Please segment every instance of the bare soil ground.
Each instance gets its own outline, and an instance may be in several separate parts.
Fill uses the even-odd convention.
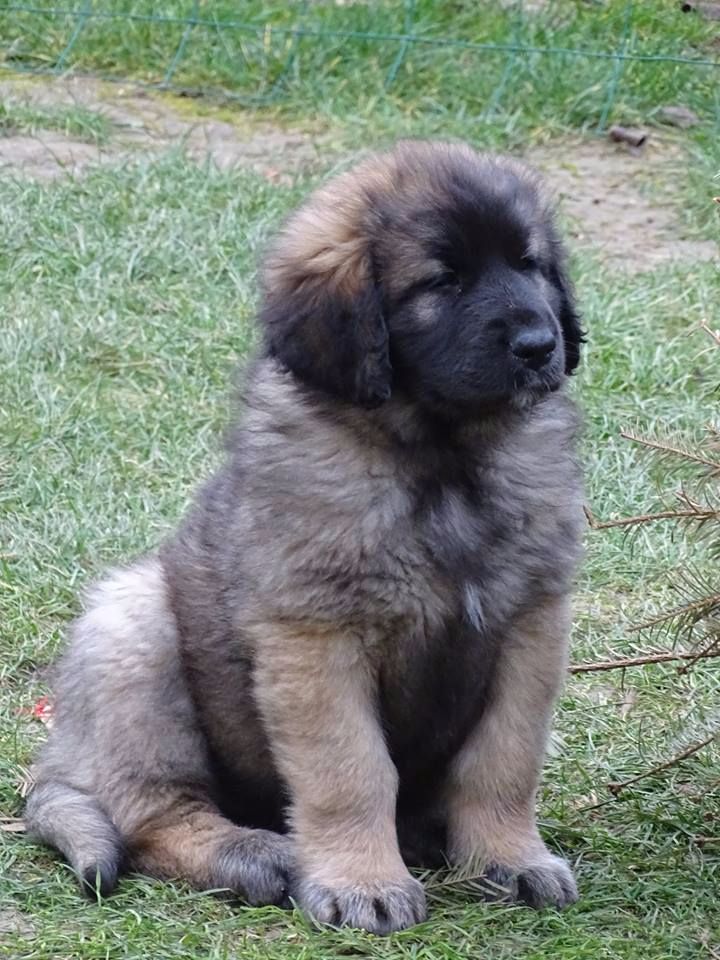
[[[0,909],[0,945],[5,934],[15,934],[25,936],[30,936],[36,932],[36,928],[26,914],[22,913],[11,906],[9,907],[4,907]]]
[[[188,111],[180,108],[180,99],[154,95],[140,87],[109,84],[88,78],[12,80],[0,82],[0,100],[7,100],[42,109],[75,106],[98,113],[109,122],[112,133],[107,143],[93,144],[53,131],[39,129],[31,135],[12,133],[0,138],[0,167],[10,167],[30,177],[50,179],[66,174],[79,174],[90,164],[105,162],[140,152],[154,153],[179,145],[198,162],[209,160],[223,170],[243,165],[262,173],[270,178],[297,173],[320,163],[320,138],[259,121],[243,123],[241,115],[233,122],[192,114],[192,102],[188,100]]]
[[[90,143],[55,130],[38,129],[30,133],[7,130],[0,138],[0,169],[39,179],[80,174],[90,166],[141,153],[156,153],[179,146],[198,162],[210,161],[225,170],[244,165],[279,183],[323,166],[327,159],[328,144],[324,135],[295,130],[224,111],[221,118],[194,113],[193,104],[149,92],[137,86],[106,84],[91,78],[0,81],[0,100],[46,110],[76,106],[100,114],[108,123],[110,135],[104,144]],[[541,169],[558,197],[576,243],[593,247],[614,268],[638,272],[666,263],[709,261],[718,257],[718,247],[714,242],[686,237],[681,214],[672,195],[672,182],[683,156],[677,144],[653,135],[641,152],[599,139],[556,142],[529,150],[526,158]]]
[[[593,245],[612,266],[631,271],[651,269],[664,263],[710,261],[718,258],[718,245],[710,240],[688,239],[677,203],[673,196],[673,183],[682,163],[682,150],[674,143],[653,135],[641,151],[632,151],[623,145],[599,139],[558,143],[532,149],[527,158],[541,170],[560,199],[560,205],[570,224],[570,232],[577,243]]]

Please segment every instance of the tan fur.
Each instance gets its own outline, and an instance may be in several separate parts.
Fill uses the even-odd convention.
[[[368,638],[323,625],[299,630],[289,625],[284,627],[265,627],[257,640],[264,652],[256,676],[256,696],[275,749],[275,758],[293,794],[292,820],[296,857],[304,876],[327,885],[336,886],[410,878],[398,849],[395,827],[397,776],[380,730],[374,698],[376,676],[363,642]]]
[[[367,280],[369,273],[367,238],[365,223],[368,195],[377,190],[382,192],[392,189],[395,163],[391,157],[373,159],[332,181],[316,193],[314,203],[302,208],[289,220],[264,268],[265,285],[279,293],[291,290],[299,278],[317,278],[325,284],[331,283],[336,291],[353,297]]]
[[[408,142],[399,144],[395,152],[372,156],[352,170],[340,175],[315,193],[312,204],[304,206],[290,218],[280,234],[265,264],[263,274],[265,286],[279,294],[292,292],[298,282],[320,281],[335,291],[353,298],[366,282],[369,275],[368,217],[375,196],[396,193],[410,201],[433,193],[436,188],[433,168],[443,153],[449,157],[464,156],[471,162],[478,156],[464,144],[443,145]],[[421,247],[416,238],[394,238],[393,257],[385,276],[390,291],[397,291],[425,276],[430,277],[441,267],[437,261],[423,256]],[[505,162],[523,179],[535,179],[530,170],[519,162],[506,158]],[[534,255],[543,250],[543,238],[532,233],[529,248]],[[409,157],[415,162],[411,171],[404,163]]]
[[[243,839],[249,832],[232,824],[210,808],[197,810],[179,802],[159,819],[148,824],[133,834],[130,855],[133,865],[138,871],[147,875],[165,879],[182,878],[201,889],[212,887],[214,879],[214,868],[219,848],[224,844]]]
[[[454,762],[448,783],[449,852],[453,862],[477,870],[497,862],[517,869],[524,864],[546,861],[548,855],[538,833],[535,821],[535,794],[549,728],[551,713],[564,671],[570,618],[569,602],[566,597],[549,598],[518,619],[509,630],[501,652],[492,704]]]
[[[239,860],[260,858],[266,855],[262,847],[276,848],[277,838],[268,832],[239,827],[219,814],[210,803],[195,803],[180,798],[162,816],[133,833],[128,855],[132,867],[140,873],[163,879],[181,878],[200,889],[227,889],[236,893],[245,894],[250,902],[258,898],[245,891],[240,870],[236,879],[225,865]],[[290,843],[286,843],[288,863],[291,857]]]

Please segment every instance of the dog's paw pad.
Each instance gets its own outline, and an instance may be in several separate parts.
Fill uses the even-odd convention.
[[[345,926],[363,929],[372,933],[384,935],[413,926],[426,918],[426,907],[424,890],[419,882],[409,876],[401,881],[368,883],[345,887],[330,887],[307,879],[301,884],[299,896],[301,905],[316,921],[334,926]]]
[[[566,861],[559,857],[548,854],[547,858],[521,869],[516,870],[497,864],[488,867],[484,875],[484,898],[491,901],[513,901],[523,903],[535,909],[550,907],[561,909],[577,901],[578,895],[576,884],[571,870]]]

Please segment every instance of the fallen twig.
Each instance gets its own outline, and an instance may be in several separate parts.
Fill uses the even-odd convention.
[[[717,345],[720,346],[720,330],[715,330],[711,329],[707,321],[703,319],[700,323],[700,327],[711,336]],[[716,202],[720,203],[720,196],[714,199]]]
[[[641,780],[668,769],[678,764],[701,750],[717,739],[720,734],[716,732],[706,739],[687,748],[683,751],[668,760],[625,781],[608,783],[607,787],[615,797],[623,790],[629,786],[636,783]]]

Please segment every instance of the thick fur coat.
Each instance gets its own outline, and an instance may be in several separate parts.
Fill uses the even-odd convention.
[[[513,161],[485,156],[461,145],[404,143],[328,183],[288,220],[266,260],[260,317],[265,341],[247,371],[242,410],[222,467],[199,492],[182,526],[156,553],[112,574],[92,590],[57,675],[57,721],[39,761],[26,815],[33,834],[63,851],[86,886],[110,892],[121,869],[187,879],[202,888],[228,887],[252,904],[296,901],[318,920],[386,932],[411,925],[425,916],[424,894],[405,864],[448,862],[484,870],[490,882],[529,904],[563,906],[577,897],[569,866],[546,849],[535,826],[535,796],[552,710],[566,668],[570,590],[580,551],[581,483],[573,446],[578,420],[563,385],[577,364],[582,337],[551,212],[532,173]]]

